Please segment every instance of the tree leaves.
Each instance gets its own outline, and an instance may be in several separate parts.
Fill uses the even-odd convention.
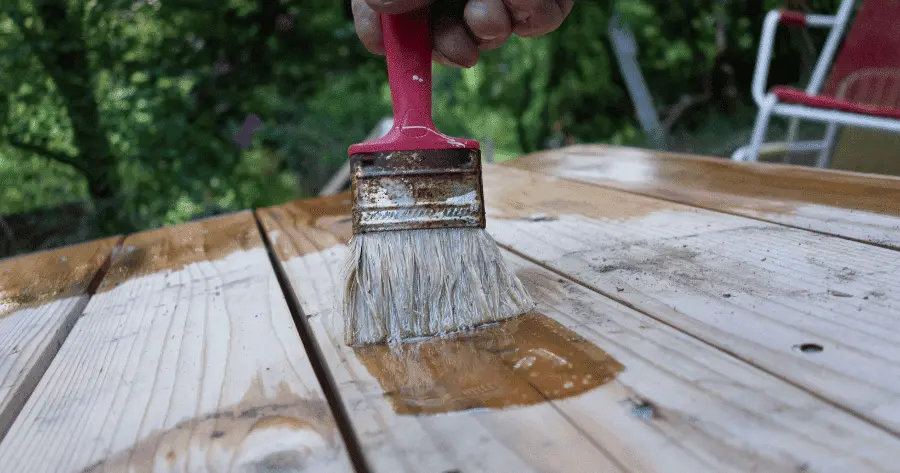
[[[343,3],[332,0],[7,0],[0,9],[0,152],[0,175],[4,180],[0,214],[93,198],[95,208],[108,212],[94,221],[90,236],[159,226],[222,212],[274,204],[315,193],[344,162],[348,145],[361,140],[391,110],[383,59],[367,53],[356,37]],[[637,38],[641,67],[660,110],[665,110],[688,93],[711,96],[731,86],[740,96],[722,99],[747,101],[762,14],[783,3],[775,0],[694,0],[663,4],[646,0],[618,0],[614,2],[579,1],[561,29],[547,36],[533,39],[512,38],[503,48],[485,53],[477,67],[463,71],[435,65],[435,120],[446,134],[493,140],[499,155],[508,156],[571,142],[609,142],[641,145],[642,139],[605,30],[614,6],[631,25]],[[687,111],[678,124],[696,130],[712,111],[730,113],[715,99]],[[233,134],[250,113],[263,121],[247,150],[234,145]],[[783,82],[797,79],[801,71],[789,56],[773,68],[772,78]],[[815,0],[812,6],[819,11],[833,10],[834,0]],[[725,26],[725,48],[716,42]]]

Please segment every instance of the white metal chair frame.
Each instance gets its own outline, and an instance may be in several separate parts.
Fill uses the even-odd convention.
[[[828,128],[822,141],[794,141],[793,137],[796,132],[796,122],[792,123],[787,143],[773,146],[793,151],[819,151],[816,167],[827,167],[839,125],[848,125],[900,132],[900,120],[896,119],[814,107],[796,104],[780,103],[774,93],[765,91],[777,27],[780,23],[797,24],[808,27],[831,28],[804,93],[817,96],[822,89],[853,10],[854,0],[843,0],[836,15],[807,14],[777,10],[769,12],[764,21],[752,85],[752,95],[759,109],[750,143],[734,152],[732,159],[736,161],[757,161],[765,138],[771,116],[775,115],[799,119],[827,122]],[[841,83],[841,89],[845,91],[849,83]]]

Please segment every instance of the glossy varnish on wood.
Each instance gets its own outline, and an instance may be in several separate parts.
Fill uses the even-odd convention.
[[[621,364],[600,349],[552,319],[538,313],[529,313],[521,316],[478,328],[472,331],[394,345],[366,345],[355,348],[355,355],[380,383],[386,398],[398,414],[433,414],[483,408],[496,409],[529,405],[580,395],[612,380],[623,368]]]
[[[354,349],[343,344],[343,326],[333,309],[349,237],[349,203],[344,195],[309,200],[261,210],[257,212],[296,294],[369,464],[375,472],[467,471],[484,472],[580,471],[586,464],[599,471],[621,471],[616,463],[551,406],[538,388],[528,382],[526,363],[541,364],[534,369],[553,370],[554,358],[560,375],[571,377],[590,369],[595,387],[615,375],[619,365],[615,360],[554,322],[536,314],[511,325],[488,326],[485,331],[505,338],[498,340],[475,333],[461,339],[429,340],[390,349],[383,347],[363,347]],[[559,360],[560,354],[574,357],[580,365],[571,369]],[[533,333],[538,326],[550,330],[551,334]],[[534,361],[522,350],[536,349]],[[523,411],[509,405],[531,405]],[[556,378],[560,388],[565,389],[566,381]],[[514,365],[521,359],[518,375]],[[506,405],[508,409],[486,409]],[[545,387],[555,382],[550,376]]]
[[[0,261],[0,319],[22,309],[37,307],[45,303],[59,299],[84,294],[90,284],[97,276],[98,270],[106,260],[116,243],[117,237],[70,246],[55,250],[49,250]]]
[[[123,246],[121,254],[117,255],[116,264],[111,267],[99,287],[99,292],[107,291],[131,279],[163,272],[170,272],[179,270],[190,264],[202,261],[214,261],[239,251],[264,247],[256,229],[248,223],[249,212],[194,222],[190,224],[150,231],[129,236]]]
[[[425,339],[394,346],[370,345],[355,348],[355,354],[371,375],[378,379],[395,411],[401,414],[438,413],[486,407],[496,408],[530,404],[577,395],[605,383],[621,370],[621,365],[602,351],[550,319],[535,312],[523,317],[486,326],[475,331],[444,338]],[[284,261],[347,243],[352,235],[349,194],[298,201],[260,211],[259,215],[280,258]]]
[[[894,432],[900,432],[900,317],[900,280],[895,276],[900,263],[900,252],[871,245],[589,185],[498,166],[486,168],[484,181],[489,218],[488,230],[500,244],[520,252],[607,295],[822,396]],[[805,350],[804,346],[823,347],[821,351]]]
[[[20,472],[71,471],[176,471],[207,472],[232,471],[353,471],[343,441],[304,349],[251,212],[246,212],[129,236],[123,243],[123,250],[115,257],[100,291],[94,296],[0,446],[1,470]]]
[[[468,332],[408,341],[398,346],[346,346],[336,303],[351,230],[349,193],[260,209],[216,218],[0,262],[0,403],[0,437],[1,472],[88,471],[280,472],[295,471],[449,472],[895,472],[900,461],[900,305],[900,251],[892,250],[897,220],[891,179],[663,155],[619,148],[575,147],[519,161],[554,177],[503,166],[486,166],[484,177],[489,231],[504,249],[503,256],[537,302],[534,312]],[[275,269],[257,227],[258,220],[275,255]],[[351,466],[348,450],[361,453]],[[291,314],[287,297],[300,303]]]
[[[722,472],[727,471],[891,471],[899,439],[810,394],[679,331],[508,253],[506,258],[539,303],[536,312],[504,323],[526,329],[516,342],[500,323],[472,333],[414,342],[393,349],[383,346],[345,347],[342,342],[341,322],[332,311],[346,249],[346,233],[341,227],[329,238],[307,208],[311,200],[258,211],[270,238],[280,244],[279,256],[302,306],[366,458],[375,472],[463,471],[472,472],[547,471],[573,472],[596,471]],[[609,378],[575,395],[553,398],[553,393],[571,372],[564,359],[569,342],[603,354],[594,359]],[[504,207],[503,218],[542,222],[560,218],[575,199],[539,188],[537,193],[554,203],[554,211],[536,212],[528,202]],[[609,213],[621,219],[650,214],[652,204],[624,202]],[[545,376],[532,382],[527,370],[529,363],[544,363]],[[316,198],[328,210],[328,221],[340,221],[341,208]],[[508,388],[514,405],[496,401],[497,388]],[[537,332],[556,341],[556,346],[528,341]],[[488,229],[500,225],[499,220],[489,220]],[[542,393],[533,398],[528,389]]]
[[[0,440],[4,436],[9,426],[42,375],[86,303],[91,283],[98,281],[98,273],[110,254],[119,238],[110,238],[0,261]]]
[[[759,163],[736,163],[730,160],[655,152],[647,150],[593,145],[581,145],[529,155],[503,163],[508,166],[640,193],[706,208],[723,211],[900,249],[900,179],[888,176],[878,176]]]

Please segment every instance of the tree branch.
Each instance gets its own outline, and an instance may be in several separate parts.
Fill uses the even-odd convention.
[[[11,228],[1,215],[0,217],[0,228],[2,228],[10,244],[10,254],[16,254],[20,249],[14,234]]]
[[[663,128],[667,134],[669,133],[679,118],[689,109],[694,106],[705,103],[710,100],[712,94],[706,93],[701,94],[691,95],[686,94],[682,95],[677,103],[672,106],[665,115],[666,117],[662,124]]]
[[[21,150],[32,152],[73,167],[80,172],[83,172],[83,168],[79,164],[75,156],[69,154],[64,152],[60,152],[51,150],[42,145],[24,142],[14,137],[8,136],[6,138],[8,143],[12,146]]]

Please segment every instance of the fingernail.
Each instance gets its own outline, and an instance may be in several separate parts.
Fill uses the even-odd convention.
[[[488,6],[484,3],[477,0],[472,0],[466,7],[467,11],[474,15],[478,14],[480,18],[487,18],[489,14]]]

